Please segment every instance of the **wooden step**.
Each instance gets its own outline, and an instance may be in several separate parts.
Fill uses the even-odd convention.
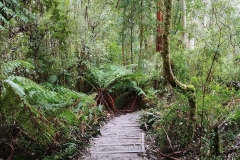
[[[113,144],[97,144],[94,146],[125,146],[134,145],[132,146],[137,145],[144,145],[144,143],[125,143],[119,144],[121,143],[117,143]]]
[[[99,152],[91,152],[91,154],[117,154],[121,153],[122,154],[127,153],[125,154],[130,153],[144,153],[147,151],[143,150],[138,150],[134,151],[113,151]]]

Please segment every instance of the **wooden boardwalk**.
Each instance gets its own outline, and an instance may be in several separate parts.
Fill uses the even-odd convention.
[[[103,127],[100,130],[102,136],[98,138],[94,138],[92,142],[91,141],[90,155],[84,159],[87,160],[140,160],[147,159],[142,156],[145,152],[145,145],[144,140],[145,136],[144,132],[140,129],[139,120],[139,114],[140,113],[137,112],[133,113],[129,113],[115,118],[108,123]]]

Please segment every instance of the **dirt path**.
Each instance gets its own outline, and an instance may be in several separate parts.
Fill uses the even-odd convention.
[[[98,138],[94,138],[92,142],[91,141],[90,153],[89,157],[83,158],[86,160],[140,160],[147,159],[142,156],[145,152],[144,141],[145,133],[140,129],[139,124],[139,112],[134,112],[136,113],[129,113],[115,118],[108,123],[100,129],[102,135]]]

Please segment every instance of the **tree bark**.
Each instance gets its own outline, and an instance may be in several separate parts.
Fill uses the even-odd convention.
[[[143,46],[143,29],[144,31],[143,22],[143,13],[141,12],[140,22],[139,26],[140,34],[139,32],[140,45],[139,43],[140,50],[138,63],[138,67],[141,68],[142,63],[143,51],[142,52]],[[140,1],[141,9],[143,8],[143,0]]]
[[[131,23],[130,36],[130,54],[131,64],[133,64],[133,23]]]
[[[124,66],[126,65],[125,52],[124,54],[125,48],[124,38],[124,34],[123,32],[122,39],[122,62]]]
[[[123,19],[122,34],[122,62],[124,66],[126,65],[125,50],[125,31],[124,33],[125,27],[125,18]],[[125,8],[123,11],[125,15]]]
[[[160,52],[162,57],[163,63],[163,67],[165,75],[165,76],[167,80],[171,86],[187,96],[189,104],[188,124],[189,140],[193,138],[194,133],[195,129],[195,124],[196,120],[195,116],[196,108],[196,101],[195,90],[194,86],[181,83],[174,75],[171,68],[170,57],[170,42],[169,38],[171,29],[171,25],[172,7],[172,0],[165,0],[164,4],[165,8],[165,12],[166,12],[164,16],[165,17],[164,22],[163,44],[163,50],[164,51]]]
[[[164,20],[163,10],[162,12],[161,7],[161,3],[158,3],[157,10],[157,15],[156,13],[157,19],[157,29],[156,44],[156,50],[157,52],[161,52],[162,51],[163,37],[163,31],[162,24]]]
[[[131,4],[131,12],[130,25],[131,25],[130,28],[130,54],[131,64],[135,63],[133,61],[133,30],[134,26],[132,25],[134,25],[133,20],[133,15],[134,17],[133,12],[133,5],[134,5],[132,1]]]
[[[186,0],[182,0],[182,19],[183,33],[183,44],[185,48],[188,48],[188,42],[186,28],[187,27],[186,20]]]

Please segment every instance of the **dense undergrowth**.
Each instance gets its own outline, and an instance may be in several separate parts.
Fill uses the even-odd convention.
[[[139,105],[145,95],[143,91],[137,84],[137,79],[143,79],[143,75],[133,73],[131,69],[128,69],[122,66],[108,65],[97,67],[89,66],[89,74],[85,79],[92,86],[93,91],[88,94],[77,92],[71,89],[48,82],[38,84],[31,79],[34,74],[34,67],[28,62],[20,60],[15,60],[4,63],[1,68],[1,79],[2,83],[1,88],[0,126],[1,131],[0,136],[0,157],[6,159],[72,159],[80,157],[90,138],[99,134],[99,126],[106,118],[106,113],[115,114],[119,114],[122,112],[131,112],[140,109],[144,104]]]
[[[151,154],[161,159],[172,159],[176,158],[191,159],[239,159],[239,138],[240,114],[239,92],[227,87],[226,85],[215,84],[210,87],[212,91],[204,95],[202,92],[198,92],[198,99],[197,122],[195,128],[195,134],[193,140],[188,142],[188,121],[187,117],[188,111],[188,103],[185,97],[180,94],[176,91],[166,87],[167,92],[162,96],[161,92],[156,92],[155,97],[151,97],[153,103],[155,102],[156,107],[147,110],[142,117],[143,122],[142,127],[148,131],[149,154]]]
[[[65,104],[57,104],[57,106],[51,105],[50,100],[54,101],[55,96],[59,96],[57,92],[53,92],[45,89],[41,96],[45,96],[49,97],[45,106],[37,104],[33,104],[27,100],[27,98],[19,96],[19,88],[15,88],[6,85],[6,92],[1,100],[2,107],[1,108],[1,133],[0,154],[2,158],[7,159],[65,159],[69,156],[78,156],[81,154],[80,149],[84,144],[87,144],[88,140],[92,135],[97,133],[97,129],[95,127],[99,125],[99,120],[103,120],[104,116],[104,112],[100,108],[95,105],[93,96],[82,95],[75,93],[70,93],[76,95],[65,97],[73,100],[78,101],[75,105],[65,106]],[[37,91],[35,87],[35,93]],[[46,97],[42,98],[46,100]],[[26,91],[22,93],[26,93]]]
[[[82,93],[76,92],[67,88],[48,83],[37,84],[29,78],[32,76],[29,73],[27,78],[20,76],[30,71],[33,67],[30,63],[23,61],[11,61],[4,64],[1,69],[2,77],[1,93],[0,124],[0,140],[0,157],[4,159],[66,159],[73,156],[78,157],[81,155],[81,148],[88,143],[90,137],[98,133],[97,129],[100,122],[104,120],[105,114],[103,108],[95,103],[95,94],[89,95]],[[12,72],[18,72],[18,76]]]

